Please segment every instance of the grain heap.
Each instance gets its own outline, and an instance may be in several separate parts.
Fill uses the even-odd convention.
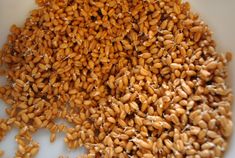
[[[84,145],[88,151],[87,157],[148,158],[208,158],[221,157],[228,146],[227,141],[232,132],[231,109],[232,96],[231,89],[226,86],[225,81],[227,74],[226,68],[227,62],[231,60],[231,53],[221,54],[216,52],[212,34],[207,25],[199,19],[197,14],[191,13],[189,3],[175,0],[37,0],[40,8],[33,10],[22,28],[13,25],[7,42],[1,52],[2,64],[7,65],[5,72],[8,80],[8,84],[0,88],[0,97],[9,105],[6,110],[9,117],[5,119],[0,119],[0,138],[1,140],[12,127],[20,128],[19,134],[15,137],[19,147],[16,153],[16,158],[29,158],[35,156],[39,149],[39,144],[32,139],[32,134],[41,128],[48,128],[51,133],[51,143],[55,140],[56,132],[66,132],[65,142],[71,150]],[[72,124],[73,127],[55,124],[55,119],[63,119]]]

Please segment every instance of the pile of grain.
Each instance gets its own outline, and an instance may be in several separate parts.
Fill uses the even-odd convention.
[[[7,65],[5,72],[8,80],[7,84],[0,88],[0,97],[9,105],[6,110],[8,118],[0,120],[0,138],[1,140],[12,127],[19,127],[19,133],[16,137],[18,148],[15,158],[29,158],[35,156],[39,149],[39,144],[32,139],[32,134],[42,127],[51,130],[51,143],[55,140],[57,132],[66,132],[65,142],[69,148],[74,149],[84,145],[88,151],[87,157],[148,158],[185,158],[208,158],[221,157],[228,146],[227,140],[232,133],[231,108],[232,97],[231,89],[226,86],[225,81],[227,75],[226,66],[231,57],[231,52],[225,55],[216,53],[215,43],[207,26],[199,19],[197,15],[191,12],[189,3],[183,3],[177,0],[37,0],[40,8],[33,10],[22,28],[13,25],[7,42],[1,52],[2,64]],[[63,119],[72,124],[73,128],[54,123],[58,119]]]

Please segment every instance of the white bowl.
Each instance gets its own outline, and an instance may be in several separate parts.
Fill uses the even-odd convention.
[[[235,0],[188,0],[191,2],[193,10],[200,13],[201,17],[209,26],[214,32],[214,38],[217,42],[217,50],[223,52],[230,51],[235,53]],[[9,29],[12,23],[13,24],[21,25],[31,9],[35,8],[34,0],[0,0],[0,48],[5,41],[6,41],[6,37],[9,32]],[[51,144],[49,142],[49,135],[48,131],[42,130],[35,136],[36,141],[38,141],[41,145],[39,155],[38,153],[37,158],[52,158],[57,157],[61,155],[69,156],[71,158],[75,158],[78,153],[84,152],[84,150],[73,151],[69,151],[64,145],[63,140],[63,136],[59,136],[55,143]],[[16,144],[14,141],[14,136],[17,131],[13,129],[0,144],[0,149],[4,149],[5,153],[4,158],[9,158],[13,157],[16,146]],[[235,136],[232,136],[230,144],[230,149],[226,153],[225,158],[235,158]],[[235,59],[229,64],[230,78],[230,84],[235,92],[235,84],[232,84],[232,79],[235,79],[235,74],[232,70],[232,68],[235,68]],[[5,106],[1,101],[0,106],[0,117],[5,116],[4,111]]]

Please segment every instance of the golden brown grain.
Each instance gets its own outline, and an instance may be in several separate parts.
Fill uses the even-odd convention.
[[[198,15],[191,12],[189,3],[176,0],[140,0],[136,1],[104,0],[91,1],[87,0],[37,0],[40,8],[32,11],[30,16],[23,27],[12,26],[10,34],[6,43],[0,53],[1,63],[5,68],[0,70],[0,74],[7,76],[7,84],[0,87],[0,98],[9,105],[6,111],[8,118],[0,120],[0,140],[2,140],[9,130],[14,126],[20,129],[15,138],[18,145],[15,157],[20,158],[32,158],[39,152],[39,143],[32,141],[32,136],[39,128],[47,128],[51,131],[50,142],[55,142],[57,131],[66,133],[64,140],[68,148],[76,149],[82,146],[86,147],[88,153],[83,157],[112,158],[141,157],[145,158],[184,157],[222,157],[228,145],[227,141],[232,133],[233,126],[231,109],[232,97],[231,89],[226,85],[227,71],[226,72],[227,63],[232,60],[232,53],[220,54],[216,51],[211,32]],[[58,118],[71,123],[71,127],[55,123]]]
[[[0,157],[3,157],[4,155],[4,150],[3,152],[0,148]]]

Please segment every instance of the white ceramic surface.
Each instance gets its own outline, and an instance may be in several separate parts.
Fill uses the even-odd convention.
[[[196,12],[200,13],[201,17],[210,27],[214,32],[214,38],[217,42],[218,49],[222,52],[231,51],[235,53],[235,0],[188,0],[192,3],[192,7]],[[29,13],[29,11],[35,7],[34,0],[0,0],[0,48],[5,41],[6,41],[6,37],[9,32],[9,29],[12,24],[22,25],[24,20]],[[58,138],[55,143],[51,144],[49,142],[49,133],[45,130],[41,130],[35,135],[35,139],[39,142],[41,146],[39,154],[38,153],[37,158],[55,158],[61,155],[68,156],[71,158],[75,158],[78,154],[84,152],[84,150],[72,151],[68,151],[65,147],[63,141],[63,135],[58,135]],[[0,144],[0,149],[4,149],[5,153],[4,158],[12,158],[16,147],[16,143],[14,141],[14,136],[17,131],[13,129]],[[235,135],[231,139],[229,151],[226,153],[225,158],[235,158]],[[233,91],[235,91],[235,85],[231,81],[235,78],[235,74],[232,68],[235,68],[235,61],[234,59],[229,68],[230,70],[230,83],[233,88]],[[0,101],[0,117],[5,116],[4,111],[5,105]],[[234,112],[235,115],[235,109]]]

